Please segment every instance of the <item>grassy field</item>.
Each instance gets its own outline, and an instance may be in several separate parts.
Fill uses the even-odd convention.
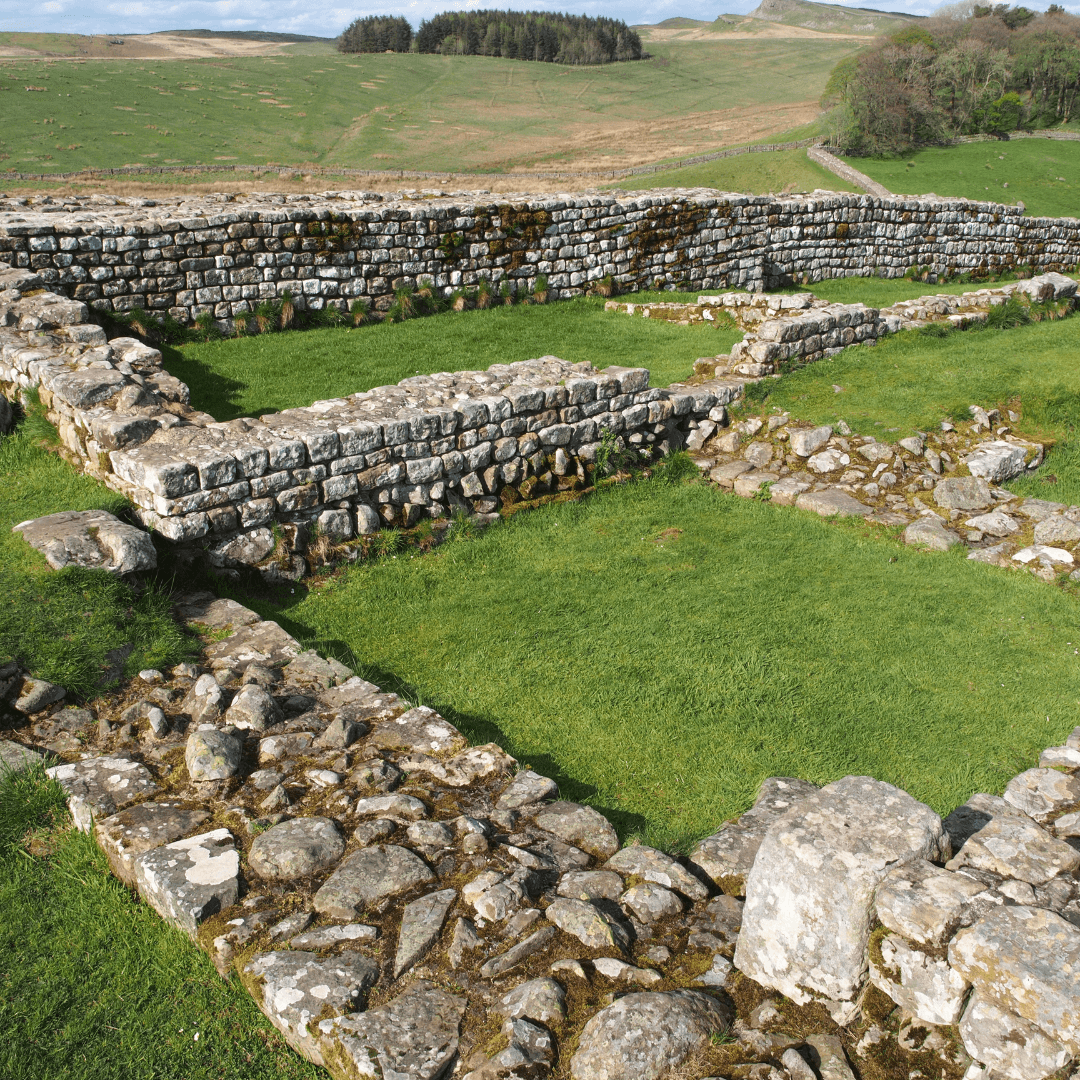
[[[72,568],[56,572],[12,528],[17,522],[65,510],[103,509],[119,513],[125,500],[77,472],[55,455],[38,445],[42,435],[55,434],[44,422],[29,420],[14,434],[0,437],[0,473],[6,480],[0,487],[0,591],[6,599],[0,607],[0,661],[16,657],[35,675],[63,685],[72,695],[94,697],[103,687],[110,661],[108,653],[123,646],[132,647],[123,666],[127,676],[145,668],[177,662],[190,654],[191,646],[170,617],[167,593],[155,583],[140,594],[103,571]]]
[[[70,829],[62,791],[39,772],[20,778],[0,777],[0,994],[0,1074],[7,1080],[250,1080],[259,1076],[286,1080],[318,1080],[327,1074],[299,1058],[264,1018],[238,982],[220,980],[208,957],[115,879],[91,837]]]
[[[1023,202],[1030,216],[1080,216],[1080,142],[1024,139],[1005,142],[976,143],[947,147],[929,147],[898,158],[847,158],[849,163],[895,193],[914,194],[933,192],[939,195],[1008,203]]]
[[[166,369],[191,386],[192,404],[222,420],[293,407],[397,382],[413,375],[444,371],[485,369],[491,365],[551,355],[573,362],[588,361],[601,368],[613,364],[650,367],[654,385],[663,386],[690,376],[695,358],[727,352],[742,333],[702,326],[683,327],[604,313],[603,300],[586,298],[540,306],[520,306],[438,315],[397,324],[381,324],[355,329],[329,329],[267,335],[192,345],[167,352]]]
[[[871,348],[853,348],[764,385],[766,408],[780,407],[812,422],[834,424],[843,418],[854,431],[880,436],[884,430],[894,439],[919,431],[937,430],[943,418],[969,418],[969,404],[1021,409],[1023,432],[1056,443],[1036,475],[1008,485],[1018,493],[1080,505],[1080,456],[1075,441],[1080,422],[1080,394],[1075,375],[1080,362],[1080,319],[1075,317],[1062,322],[1044,322],[1006,331],[972,330],[934,339],[915,332],[897,335]]]
[[[604,491],[583,503],[551,506],[515,517],[473,541],[448,544],[431,555],[385,559],[352,568],[316,591],[298,590],[284,607],[253,601],[293,632],[343,656],[351,652],[365,677],[438,709],[477,742],[496,740],[520,760],[557,779],[568,798],[589,801],[611,815],[622,833],[659,845],[685,846],[749,804],[762,777],[793,774],[820,782],[863,772],[902,786],[944,813],[979,790],[999,791],[1010,775],[1035,763],[1039,749],[1062,739],[1074,726],[1080,667],[1072,647],[1079,632],[1074,598],[1028,576],[1012,575],[952,555],[928,555],[801,512],[725,495],[702,483],[674,485],[657,480]]]
[[[0,98],[7,121],[0,136],[0,167],[22,171],[61,171],[128,164],[313,163],[374,169],[489,170],[528,166],[616,167],[672,158],[791,129],[816,117],[816,102],[834,64],[861,43],[824,37],[819,40],[703,41],[656,43],[653,59],[634,63],[572,68],[490,58],[400,54],[292,56],[145,61],[95,60],[47,63],[14,58],[0,62]]]

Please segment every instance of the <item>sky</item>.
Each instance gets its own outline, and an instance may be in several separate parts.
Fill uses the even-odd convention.
[[[620,17],[630,24],[654,23],[673,16],[712,20],[722,13],[744,13],[753,9],[759,0],[718,0],[708,5],[696,0],[623,0],[617,6],[603,0],[525,0],[394,0],[390,4],[366,1],[352,4],[329,0],[324,4],[314,4],[309,0],[37,0],[0,0],[0,31],[64,32],[86,34],[109,33],[147,33],[172,29],[265,30],[334,37],[356,17],[371,14],[404,14],[416,27],[421,20],[444,10],[489,7],[508,7],[520,10],[549,10]],[[857,6],[927,15],[940,5],[942,0],[862,0]],[[1044,11],[1050,0],[1028,0],[1027,7]],[[1062,5],[1073,11],[1080,11],[1078,0]]]

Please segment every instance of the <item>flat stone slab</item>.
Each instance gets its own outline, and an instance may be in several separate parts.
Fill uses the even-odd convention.
[[[1080,1053],[1080,929],[1052,911],[1021,906],[994,909],[972,926],[960,931],[949,945],[948,956],[950,966],[975,987],[981,997],[1027,1020],[1074,1054]]]
[[[538,827],[575,846],[599,858],[610,858],[618,851],[619,845],[617,834],[608,820],[593,808],[574,803],[561,801],[546,805],[535,815],[534,820]]]
[[[13,527],[30,545],[43,554],[52,570],[72,566],[103,569],[118,575],[155,569],[157,565],[156,551],[148,533],[118,520],[113,514],[100,510],[80,511],[67,511],[23,522]]]
[[[281,951],[261,954],[245,965],[241,977],[261,1010],[297,1052],[317,1065],[323,1065],[324,1061],[311,1027],[315,1020],[326,1019],[362,1009],[367,992],[378,981],[379,969],[375,961],[354,951],[327,958],[306,951]]]
[[[909,545],[922,547],[937,551],[945,551],[962,542],[959,536],[953,531],[947,528],[942,520],[935,515],[929,514],[919,518],[907,526],[902,535],[904,542]]]
[[[435,881],[437,877],[424,862],[409,849],[394,845],[381,845],[361,849],[347,858],[313,897],[315,910],[334,918],[350,919],[369,908],[374,908],[388,898]]]
[[[582,1031],[577,1050],[571,1060],[570,1073],[573,1080],[654,1080],[677,1067],[691,1054],[709,1045],[712,1036],[729,1031],[732,1018],[730,1010],[716,998],[699,991],[679,990],[668,992],[633,993],[624,996],[592,1017]]]
[[[850,1001],[861,987],[866,971],[866,953],[876,888],[894,866],[916,858],[932,861],[950,854],[949,841],[939,817],[931,809],[891,785],[865,777],[846,777],[807,797],[779,818],[767,831],[747,880],[742,926],[735,953],[735,967],[764,985],[774,987],[800,1005],[812,1000],[814,992],[834,1001]]]
[[[253,663],[269,667],[283,667],[303,651],[299,642],[286,632],[275,622],[267,620],[237,628],[228,638],[210,645],[205,652],[212,668],[217,669],[227,667],[240,672]]]
[[[174,604],[173,609],[179,621],[206,626],[210,629],[232,629],[261,622],[261,616],[231,599],[219,598],[209,591],[183,595]]]
[[[45,759],[43,755],[10,740],[0,738],[0,777],[6,772],[20,772],[44,763]]]
[[[799,495],[795,501],[796,508],[815,512],[824,517],[838,516],[842,517],[867,516],[874,512],[874,508],[860,502],[847,493],[837,489],[827,489],[816,492],[805,492]]]
[[[546,918],[565,933],[577,938],[585,946],[592,949],[623,952],[629,947],[630,941],[626,930],[591,902],[567,898],[558,898],[545,911]]]
[[[333,866],[341,857],[345,848],[345,842],[333,821],[324,817],[305,817],[282,822],[256,837],[249,852],[248,861],[252,870],[261,877],[274,881],[289,881],[310,875]]]
[[[993,499],[989,485],[985,479],[975,476],[967,477],[949,477],[938,482],[933,491],[933,497],[936,504],[945,509],[956,509],[964,511],[975,511],[984,509],[992,504]]]
[[[346,941],[374,941],[378,936],[378,929],[373,926],[357,923],[342,925],[333,925],[306,931],[290,939],[289,943],[291,947],[299,949],[325,949]]]
[[[165,919],[195,939],[199,925],[214,914],[236,902],[239,891],[240,860],[233,837],[228,829],[221,828],[147,851],[135,859],[136,884],[141,897]]]
[[[678,891],[693,901],[708,899],[708,889],[684,867],[669,856],[655,849],[641,845],[631,845],[622,849],[609,859],[605,868],[626,875],[637,876],[668,889]]]
[[[510,784],[503,790],[496,804],[497,809],[515,809],[557,798],[558,794],[558,787],[555,781],[530,770],[521,770],[514,777]]]
[[[1045,824],[1055,817],[1076,809],[1080,804],[1080,777],[1062,773],[1052,768],[1034,768],[1026,771],[1013,778],[1007,785],[1003,794],[1004,800],[1022,811],[1038,823]]]
[[[948,870],[957,870],[967,867],[1026,882],[1034,886],[1042,885],[1061,874],[1074,874],[1080,867],[1080,853],[1064,841],[1052,836],[1033,821],[1020,813],[995,815],[983,828],[972,834],[954,858],[946,864]]]
[[[326,1065],[336,1076],[361,1077],[379,1077],[383,1080],[439,1080],[458,1052],[460,1025],[468,1000],[419,981],[386,1004],[359,1015],[320,1020],[316,1037]]]
[[[146,802],[127,809],[97,822],[94,827],[95,838],[105,853],[114,874],[130,887],[135,885],[135,859],[142,853],[172,842],[194,833],[211,815],[207,811],[185,808],[173,803]]]
[[[76,827],[85,832],[89,832],[95,819],[109,817],[130,804],[155,793],[157,786],[145,765],[126,757],[112,756],[86,759],[82,761],[55,766],[46,770],[47,775],[58,782],[68,796],[67,803]]]
[[[460,732],[430,708],[419,706],[408,711],[397,718],[379,723],[369,739],[369,744],[380,749],[401,750],[426,754],[439,754],[450,753],[464,748],[466,740]]]
[[[439,938],[449,912],[457,897],[456,890],[448,889],[429,894],[407,905],[403,913],[393,972],[394,978],[398,978],[421,959]]]
[[[772,776],[763,781],[753,807],[736,820],[725,823],[717,833],[699,842],[691,852],[689,860],[720,888],[731,895],[742,896],[745,892],[745,878],[752,867],[761,843],[769,826],[800,800],[819,791],[817,786],[801,779]]]
[[[932,947],[944,946],[959,927],[972,900],[986,887],[964,874],[952,873],[923,860],[912,860],[896,868],[883,881],[876,894],[876,909],[878,917],[884,926],[914,943]]]

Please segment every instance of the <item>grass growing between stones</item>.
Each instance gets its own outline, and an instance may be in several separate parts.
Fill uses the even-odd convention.
[[[701,483],[673,485],[657,480],[608,489],[582,503],[549,506],[500,524],[474,542],[449,544],[426,556],[388,558],[349,569],[317,590],[298,592],[280,607],[254,601],[293,632],[355,661],[366,677],[440,710],[477,743],[496,740],[520,760],[558,779],[567,797],[588,801],[612,816],[622,833],[660,846],[683,847],[749,805],[762,778],[791,774],[823,782],[848,774],[869,774],[899,785],[944,814],[978,790],[995,791],[1073,727],[1080,686],[1080,630],[1073,598],[1036,580],[947,555],[917,553],[860,525],[837,526],[806,513],[724,495]]]
[[[499,307],[484,311],[450,312],[400,323],[266,335],[191,345],[166,353],[166,370],[190,385],[193,405],[223,420],[308,405],[317,400],[343,396],[413,376],[443,371],[472,370],[551,354],[571,362],[587,361],[600,368],[613,364],[650,367],[655,387],[689,377],[695,358],[727,352],[742,333],[704,326],[686,327],[605,313],[602,299],[582,298],[548,305]]]
[[[38,770],[28,775],[0,777],[0,981],[0,1074],[9,1080],[243,1080],[266,1075],[289,1080],[314,1080],[326,1074],[293,1054],[236,981],[222,982],[205,955],[112,877],[105,859],[90,836],[71,830],[61,790]]]
[[[895,440],[917,431],[937,430],[943,418],[969,419],[968,405],[998,406],[1022,411],[1020,431],[1055,443],[1037,474],[1008,485],[1017,493],[1072,504],[1080,503],[1080,452],[1075,443],[1075,431],[1080,422],[1080,394],[1075,376],[1080,362],[1080,318],[1061,321],[1048,321],[1003,331],[988,329],[957,332],[941,338],[908,332],[889,338],[872,348],[855,347],[782,377],[757,384],[747,408],[783,408],[801,419],[834,426],[842,418],[857,432]]]
[[[37,677],[60,683],[74,696],[91,697],[124,670],[130,674],[147,667],[176,662],[188,655],[191,647],[170,616],[167,593],[153,582],[140,593],[103,571],[74,568],[51,572],[43,557],[10,529],[21,521],[66,510],[104,509],[114,513],[122,511],[124,499],[79,473],[40,443],[56,433],[48,424],[32,416],[14,433],[0,439],[0,555],[0,661],[15,657]],[[110,651],[131,646],[127,657],[109,657]]]
[[[1080,142],[1042,139],[1024,139],[943,147],[929,147],[895,158],[847,158],[848,163],[896,193],[934,192],[939,195],[1005,203],[1024,202],[1027,214],[1037,216],[1080,216]]]

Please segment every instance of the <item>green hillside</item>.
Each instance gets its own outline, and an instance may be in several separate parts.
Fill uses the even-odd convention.
[[[893,32],[914,21],[918,17],[894,12],[881,12],[876,10],[810,2],[810,0],[762,0],[758,7],[749,13],[749,18],[758,19],[790,26],[797,26],[822,32],[865,34],[881,34]]]

